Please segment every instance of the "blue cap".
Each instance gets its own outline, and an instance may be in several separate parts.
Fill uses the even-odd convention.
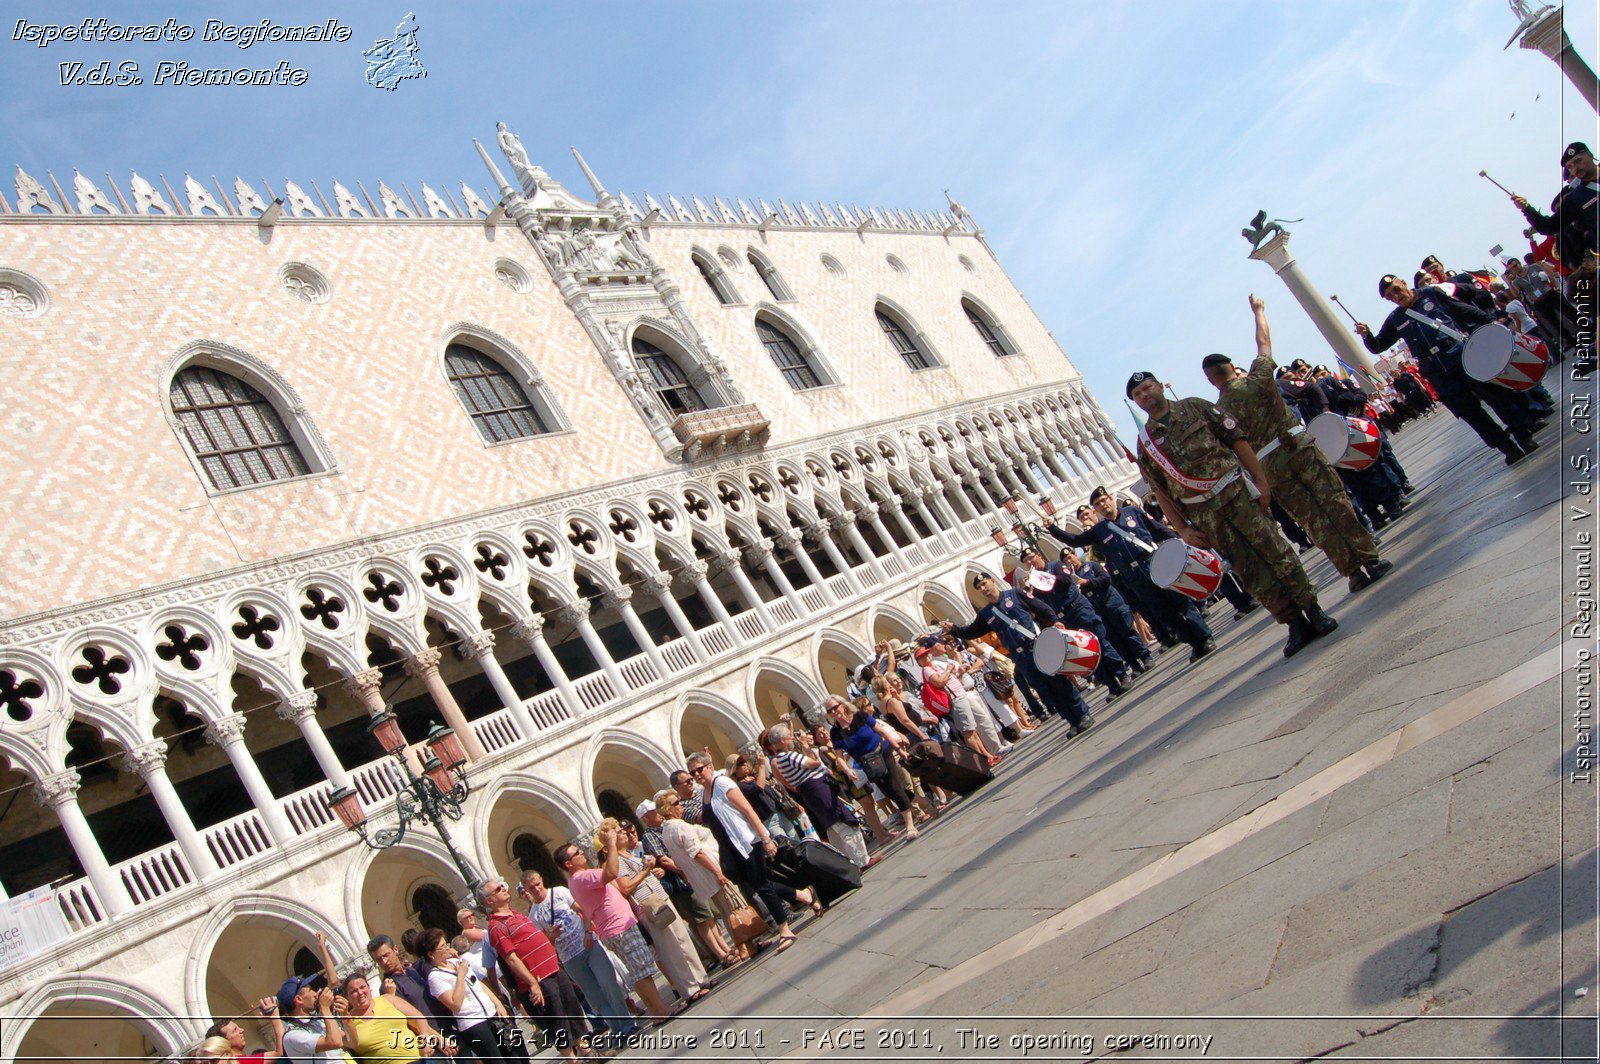
[[[291,977],[284,982],[277,993],[277,1001],[280,1016],[286,1016],[293,1011],[296,997],[301,989],[309,985],[317,979],[317,975],[301,977]]]

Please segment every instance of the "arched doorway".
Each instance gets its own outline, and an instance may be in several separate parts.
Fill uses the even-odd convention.
[[[14,1059],[17,1064],[102,1064],[106,1061],[163,1061],[182,1048],[166,1040],[140,1013],[98,1001],[70,998],[52,1003],[35,1018],[22,1039]]]
[[[378,852],[361,877],[360,906],[367,937],[385,933],[398,942],[407,928],[437,927],[450,933],[459,933],[455,912],[468,898],[467,885],[451,863],[408,843]]]
[[[679,727],[680,747],[685,755],[709,749],[719,768],[728,755],[739,751],[755,742],[758,730],[756,723],[726,700],[701,692],[693,692],[687,699]]]
[[[212,946],[205,973],[205,998],[213,1017],[238,1018],[252,1037],[270,1038],[270,1030],[256,1017],[259,1033],[247,1018],[261,997],[275,993],[280,984],[291,975],[306,975],[321,970],[314,930],[275,915],[241,914],[229,923]]]
[[[869,648],[861,644],[859,640],[835,629],[825,629],[820,633],[817,648],[816,670],[827,692],[841,695],[845,693],[852,678],[863,664],[870,662],[875,657]]]
[[[822,703],[826,694],[820,687],[791,667],[774,662],[758,665],[752,688],[752,705],[763,726],[770,727],[786,716],[798,719],[809,725],[823,720]]]
[[[572,813],[535,790],[541,783],[507,780],[487,808],[485,847],[493,873],[501,875],[513,883],[524,870],[538,870],[549,884],[562,884],[565,880],[550,857],[556,849],[585,830]]]
[[[641,741],[630,737],[629,741],[614,739],[602,742],[595,755],[591,777],[591,783],[596,804],[602,816],[608,816],[627,821],[634,821],[633,809],[641,801],[666,786],[670,772],[682,766],[681,761],[671,761],[664,755],[650,749]]]

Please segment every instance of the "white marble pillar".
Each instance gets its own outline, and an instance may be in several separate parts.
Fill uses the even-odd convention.
[[[487,756],[487,752],[471,727],[442,677],[438,667],[442,659],[442,653],[438,648],[428,647],[419,653],[404,660],[403,667],[408,675],[421,680],[447,725],[461,742],[470,762]]]
[[[381,692],[382,672],[375,668],[370,668],[345,679],[345,687],[363,706],[369,717],[375,717],[388,710]],[[412,746],[408,745],[404,752],[404,757],[411,770],[420,775],[422,771],[422,760]]]
[[[921,544],[925,542],[924,537],[917,530],[906,513],[904,503],[896,497],[885,501],[882,505],[906,536],[909,544]],[[928,525],[931,536],[938,537],[938,526],[929,520],[925,512],[918,503],[919,514]]]
[[[580,599],[562,606],[557,612],[560,619],[572,623],[580,637],[609,680],[618,698],[623,697],[629,690],[614,659],[589,620],[590,604],[587,600]]]
[[[706,577],[708,570],[706,563],[698,560],[684,567],[684,575],[692,581],[697,592],[708,609],[728,634],[735,646],[744,646],[747,642],[739,632],[732,619]]]
[[[253,756],[248,749],[243,736],[247,719],[240,713],[232,713],[207,724],[204,733],[208,742],[221,748],[229,759],[275,843],[281,848],[297,836],[284,815],[280,804],[272,794]]]
[[[576,690],[543,635],[543,616],[534,615],[518,621],[511,629],[514,635],[528,644],[539,664],[560,694],[568,709],[569,715],[575,718],[583,713],[584,705]]]
[[[336,789],[353,789],[352,780],[340,761],[316,718],[317,696],[315,691],[303,690],[278,703],[276,713],[280,718],[297,726],[327,780]]]
[[[658,677],[664,678],[668,676],[668,667],[658,648],[631,604],[632,588],[625,586],[604,590],[602,597],[603,606],[617,611],[632,636],[643,652],[655,667]]]
[[[100,903],[109,915],[115,916],[131,911],[134,906],[126,889],[111,869],[76,798],[81,779],[74,769],[69,768],[36,781],[34,795],[36,800],[54,812]]]
[[[863,558],[872,574],[875,582],[881,584],[888,580],[887,574],[876,556],[872,551],[857,526],[853,512],[848,512],[836,520],[843,522],[843,530],[857,554]]]
[[[806,616],[807,611],[796,590],[774,556],[771,541],[763,540],[746,549],[746,558],[762,566],[784,599],[790,604],[797,618]]]
[[[532,737],[539,728],[525,702],[516,691],[494,653],[496,642],[494,632],[482,630],[463,637],[458,646],[458,652],[464,658],[476,662],[489,681],[503,705],[515,721],[525,740]]]
[[[1600,111],[1600,81],[1595,72],[1572,47],[1570,39],[1564,28],[1564,10],[1559,7],[1549,7],[1535,11],[1522,22],[1513,41],[1518,41],[1523,49],[1538,51],[1556,63],[1592,109]]]
[[[680,636],[688,643],[696,659],[703,662],[708,661],[710,657],[693,626],[683,611],[672,591],[673,579],[669,574],[658,572],[645,575],[643,586],[655,595]]]
[[[122,758],[123,767],[141,777],[156,802],[191,870],[200,880],[211,879],[219,874],[219,868],[200,835],[165,771],[166,747],[164,740],[157,740],[129,749]]]
[[[807,533],[820,544],[832,563],[849,586],[859,590],[863,589],[857,580],[842,551],[832,537],[832,532],[845,526],[841,523],[848,519],[837,518],[823,519],[807,526]]]
[[[1302,270],[1289,250],[1289,233],[1280,230],[1272,238],[1250,253],[1249,258],[1266,262],[1283,281],[1335,353],[1348,365],[1373,379],[1379,379],[1374,358],[1344,319],[1340,318]]]
[[[718,553],[716,561],[718,575],[724,572],[731,577],[739,593],[749,610],[753,611],[764,628],[769,631],[775,629],[775,624],[764,602],[743,568],[743,552],[736,548],[729,548]]]
[[[789,528],[779,534],[779,540],[794,557],[805,573],[812,586],[816,587],[827,603],[833,604],[837,601],[805,547],[805,536],[799,529]]]
[[[909,571],[912,566],[903,549],[891,535],[882,520],[881,515],[887,503],[867,502],[858,511],[859,516],[865,518],[881,541],[887,546],[892,555],[899,558],[904,568]]]

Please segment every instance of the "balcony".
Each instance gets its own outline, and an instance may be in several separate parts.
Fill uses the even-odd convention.
[[[755,404],[747,404],[683,413],[674,420],[671,427],[675,437],[685,446],[685,455],[690,461],[720,457],[727,454],[760,449],[770,434],[770,423]]]

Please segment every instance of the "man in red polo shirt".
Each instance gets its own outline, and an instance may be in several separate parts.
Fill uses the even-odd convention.
[[[488,937],[493,948],[517,984],[518,997],[531,1018],[550,1035],[556,1048],[568,1059],[592,1055],[587,1039],[588,1030],[575,985],[560,965],[555,947],[532,920],[511,908],[509,891],[503,879],[489,879],[478,887],[478,901],[489,913]]]

